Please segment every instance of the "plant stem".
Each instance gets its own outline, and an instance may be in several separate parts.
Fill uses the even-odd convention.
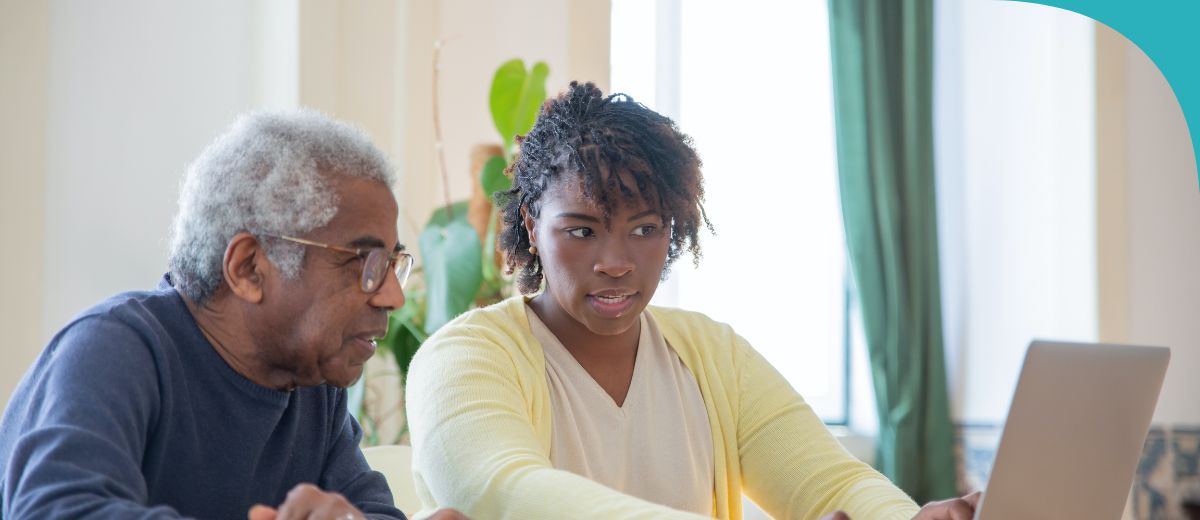
[[[495,243],[498,212],[494,206],[490,211],[490,215],[483,246],[483,252],[482,271],[485,282],[492,284],[498,277],[498,270],[495,264],[495,251],[496,247]]]
[[[442,40],[435,40],[433,51],[433,65],[432,78],[433,82],[432,99],[433,122],[435,135],[435,146],[438,156],[443,185],[447,216],[447,221],[453,221],[453,210],[450,196],[449,179],[444,154],[444,148],[440,123],[439,102],[438,92],[439,88],[440,54]]]

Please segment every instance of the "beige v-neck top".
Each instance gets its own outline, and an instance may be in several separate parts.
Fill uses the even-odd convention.
[[[618,407],[610,395],[600,386],[526,304],[526,311],[533,334],[543,348],[552,412],[552,440],[550,458],[554,467],[586,477],[626,494],[677,509],[712,516],[714,512],[714,471],[712,435],[706,410],[696,379],[665,340],[652,316],[644,311],[640,317],[641,330],[632,379],[624,404]]]

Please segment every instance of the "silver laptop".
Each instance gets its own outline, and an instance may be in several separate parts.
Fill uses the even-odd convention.
[[[1036,341],[1029,346],[986,490],[974,517],[978,520],[1084,519],[1089,520],[1121,519],[1171,354],[1168,348]]]

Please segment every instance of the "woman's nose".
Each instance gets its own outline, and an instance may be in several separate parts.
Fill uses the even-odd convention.
[[[636,266],[629,254],[627,248],[621,245],[611,245],[604,248],[604,249],[594,265],[593,269],[595,273],[602,274],[614,278],[619,278],[633,271]]]

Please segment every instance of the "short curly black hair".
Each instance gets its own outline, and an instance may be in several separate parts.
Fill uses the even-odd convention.
[[[622,94],[606,96],[594,84],[573,82],[567,90],[544,104],[534,125],[526,136],[518,137],[519,156],[506,172],[512,180],[512,189],[495,194],[502,222],[497,247],[504,252],[508,274],[517,273],[517,289],[526,294],[537,292],[544,276],[539,258],[528,251],[530,243],[521,212],[525,207],[532,217],[538,218],[538,202],[553,180],[565,174],[579,175],[582,181],[585,196],[596,201],[608,222],[621,200],[633,200],[638,194],[649,208],[657,210],[670,230],[670,242],[664,271],[687,250],[698,264],[701,254],[698,234],[702,226],[713,231],[703,208],[704,192],[700,160],[689,137],[679,131],[673,121]],[[636,184],[636,191],[625,183],[629,180]],[[619,172],[627,175],[611,175],[607,172]]]

